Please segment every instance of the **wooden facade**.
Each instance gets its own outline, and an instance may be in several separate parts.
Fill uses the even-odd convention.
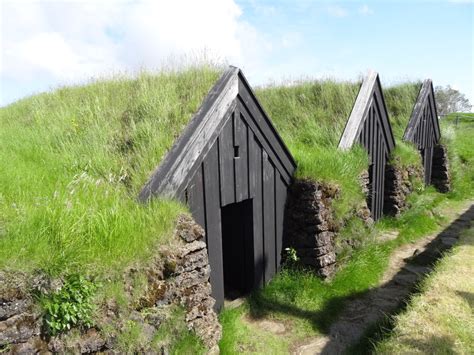
[[[376,220],[382,216],[384,200],[385,171],[386,165],[391,153],[395,147],[395,143],[383,95],[379,77],[376,72],[370,71],[363,82],[350,116],[347,122],[339,144],[339,149],[350,149],[354,144],[359,143],[367,150],[370,159],[369,172],[369,179],[370,183],[369,188],[368,205],[371,211],[373,219]]]
[[[415,144],[419,150],[422,156],[424,169],[424,180],[426,185],[430,185],[431,181],[433,162],[433,155],[434,147],[439,143],[440,137],[440,130],[432,81],[428,79],[423,82],[409,122],[404,133],[403,139]]]
[[[296,166],[295,162],[258,101],[239,68],[230,67],[217,82],[192,120],[140,193],[140,199],[144,201],[156,195],[178,198],[188,204],[195,220],[205,229],[211,270],[211,281],[217,309],[221,308],[225,297],[244,293],[269,281],[279,268],[281,259],[284,212],[287,190]]]

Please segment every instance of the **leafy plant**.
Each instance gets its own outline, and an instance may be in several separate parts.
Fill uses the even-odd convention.
[[[295,265],[299,260],[299,258],[297,254],[297,251],[292,247],[288,247],[286,248],[285,249],[285,261],[286,265],[291,266]]]
[[[75,326],[92,327],[92,312],[93,308],[91,299],[96,289],[95,284],[76,273],[67,277],[64,286],[58,291],[43,299],[43,308],[45,312],[44,320],[46,329],[48,334],[54,336],[60,333],[68,330]]]

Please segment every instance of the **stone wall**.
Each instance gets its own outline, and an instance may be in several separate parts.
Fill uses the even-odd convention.
[[[413,185],[411,181],[410,170],[403,170],[395,164],[386,164],[385,171],[384,196],[384,202],[383,211],[384,215],[395,216],[399,216],[399,214],[407,208],[407,204],[406,200],[408,195],[413,191]]]
[[[445,193],[450,191],[450,186],[449,165],[448,161],[447,150],[445,146],[441,145],[435,145],[433,153],[433,161],[431,179],[431,184],[440,192]]]
[[[149,346],[154,335],[166,318],[166,311],[174,305],[178,304],[185,308],[185,319],[188,329],[193,330],[203,341],[209,349],[215,348],[221,336],[221,327],[213,308],[215,301],[211,296],[211,287],[209,279],[210,271],[203,229],[189,216],[184,215],[179,218],[173,244],[161,248],[146,267],[129,268],[124,274],[123,279],[124,289],[130,303],[126,311],[120,308],[114,300],[103,300],[103,304],[98,305],[100,319],[93,329],[75,329],[75,336],[62,335],[54,337],[48,337],[43,328],[42,313],[31,294],[38,293],[46,294],[59,290],[62,284],[61,280],[52,280],[43,274],[34,275],[15,272],[0,272],[0,348],[11,353],[31,353],[68,352],[77,353],[106,352],[116,352],[117,346],[116,334],[127,326],[127,322],[132,321],[141,326],[143,344],[140,352],[154,352]],[[138,297],[133,297],[134,290],[133,281],[139,275],[146,279]],[[109,332],[102,332],[103,328],[108,328]],[[165,345],[162,352],[167,352]]]
[[[414,190],[413,181],[415,178],[422,179],[422,172],[413,167],[410,167],[406,169],[402,169],[396,164],[386,164],[385,172],[384,191],[384,198],[383,215],[397,216],[408,207],[406,201],[408,195]],[[367,204],[370,204],[370,198],[369,193],[371,190],[369,174],[366,170],[359,178],[359,181],[363,192],[367,197]],[[372,219],[368,217],[366,213],[358,212],[358,216],[364,220],[369,225],[373,223]]]
[[[332,199],[336,197],[338,190],[336,187],[329,185],[323,185],[310,180],[295,180],[289,189],[286,212],[285,238],[284,243],[285,247],[291,247],[295,249],[301,265],[312,268],[319,275],[323,277],[328,277],[334,272],[336,259],[334,240],[335,234],[338,229],[333,217],[333,213],[331,207]]]

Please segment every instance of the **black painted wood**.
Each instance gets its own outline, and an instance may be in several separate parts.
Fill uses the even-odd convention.
[[[223,206],[235,202],[234,169],[234,156],[233,133],[233,125],[234,113],[232,116],[225,124],[219,138],[219,162],[220,178],[221,200],[221,205]]]
[[[249,189],[248,184],[249,177],[248,170],[248,160],[247,141],[248,129],[247,124],[243,121],[237,106],[234,117],[234,160],[235,182],[235,201],[239,202],[248,198],[248,193]]]
[[[291,182],[292,172],[290,175],[287,170],[283,164],[278,158],[274,151],[271,147],[270,143],[266,140],[264,135],[258,127],[258,123],[254,120],[252,115],[243,102],[240,99],[236,106],[239,107],[241,116],[246,122],[249,128],[253,133],[256,137],[263,148],[269,154],[270,158],[274,163],[278,170],[281,171],[282,176],[288,184]]]
[[[384,191],[385,167],[388,159],[395,146],[393,134],[388,115],[378,74],[374,72],[369,72],[362,85],[352,111],[340,140],[339,144],[339,148],[344,149],[349,149],[356,143],[360,144],[367,150],[369,157],[369,181],[368,205],[375,220],[379,219],[382,215],[384,200]]]
[[[206,217],[207,224],[206,234],[209,262],[211,266],[211,274],[210,278],[212,286],[213,295],[216,300],[216,309],[222,308],[224,297],[223,268],[217,266],[223,265],[221,224],[220,184],[215,183],[219,181],[219,169],[218,142],[216,141],[212,146],[207,156],[203,163],[204,167],[204,177]]]
[[[247,288],[260,286],[269,281],[278,269],[281,258],[282,239],[286,193],[296,166],[294,161],[251,89],[240,70],[230,69],[216,85],[190,125],[142,190],[140,199],[146,200],[151,196],[157,194],[178,198],[187,203],[196,221],[205,229],[211,270],[211,282],[218,311],[222,306],[226,290],[223,269],[237,281],[232,286],[227,279],[227,287]],[[232,267],[240,252],[243,264],[250,263],[241,269]],[[231,260],[226,261],[226,254]]]
[[[262,147],[256,139],[253,132],[249,131],[249,161],[250,183],[249,194],[253,201],[254,254],[254,261],[255,265],[254,272],[254,286],[262,286],[264,283],[264,276],[267,260],[264,253],[263,224],[263,202],[262,198],[263,194],[262,175]]]
[[[264,239],[264,254],[266,262],[265,269],[265,275],[264,279],[268,283],[276,272],[276,253],[275,249],[276,247],[275,242],[276,238],[275,231],[275,188],[274,184],[275,182],[274,178],[275,170],[267,154],[264,150],[262,153],[263,187],[263,205]]]
[[[287,187],[286,183],[282,179],[280,174],[277,170],[275,173],[275,218],[276,240],[275,242],[276,246],[275,253],[277,271],[279,271],[281,265],[282,249],[283,243],[284,221],[285,206],[287,197]]]
[[[188,204],[196,222],[205,228],[206,227],[205,218],[204,188],[203,175],[202,166],[195,174],[190,184],[187,189],[188,193]]]
[[[430,184],[431,180],[433,161],[433,147],[438,144],[441,136],[432,81],[428,79],[423,82],[420,89],[417,100],[414,106],[411,117],[404,133],[403,140],[414,143],[417,147],[422,155],[424,168],[424,180],[426,185]]]

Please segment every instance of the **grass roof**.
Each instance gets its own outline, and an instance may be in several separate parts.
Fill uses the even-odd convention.
[[[148,74],[144,73],[133,79],[122,77],[104,81],[96,81],[83,86],[61,88],[53,92],[32,96],[0,109],[0,163],[2,167],[0,174],[0,268],[30,269],[41,268],[53,274],[80,271],[102,273],[120,269],[132,262],[145,259],[156,245],[167,241],[172,232],[176,217],[186,207],[172,201],[153,200],[149,205],[136,203],[138,192],[197,110],[208,92],[223,71],[214,67],[202,66],[181,71]],[[325,81],[305,81],[293,86],[273,86],[256,90],[256,94],[298,163],[297,176],[339,185],[342,193],[335,206],[339,219],[345,219],[365,200],[358,181],[359,174],[368,166],[367,153],[359,146],[345,153],[336,148],[358,92],[361,83]],[[399,145],[404,123],[408,121],[417,94],[416,83],[385,90],[387,104]]]
[[[207,66],[175,72],[165,72],[154,75],[141,74],[135,79],[119,77],[112,80],[98,81],[82,86],[61,88],[53,92],[32,96],[0,109],[0,208],[0,268],[44,269],[52,273],[92,270],[98,273],[116,268],[146,257],[157,242],[165,240],[172,232],[177,214],[185,209],[172,201],[155,201],[146,205],[135,202],[138,192],[200,105],[210,89],[220,76],[222,70]]]

